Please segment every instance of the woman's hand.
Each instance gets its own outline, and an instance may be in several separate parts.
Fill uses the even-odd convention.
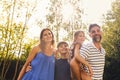
[[[59,57],[59,52],[60,51],[56,50],[54,52],[54,56],[57,60]]]

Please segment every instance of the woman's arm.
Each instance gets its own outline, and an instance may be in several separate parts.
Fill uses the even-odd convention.
[[[21,70],[17,79],[17,80],[21,80],[21,79],[26,71],[26,69],[29,64],[33,59],[35,56],[37,52],[37,46],[33,47],[33,48],[29,54],[29,55],[26,61]]]

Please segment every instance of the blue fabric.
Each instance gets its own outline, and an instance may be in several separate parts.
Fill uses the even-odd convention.
[[[37,53],[36,57],[32,60],[31,65],[32,67],[31,71],[30,71],[26,73],[25,74],[22,79],[23,80],[54,80],[54,66],[55,60],[53,54],[52,56],[48,56],[41,52],[40,52],[38,53]]]

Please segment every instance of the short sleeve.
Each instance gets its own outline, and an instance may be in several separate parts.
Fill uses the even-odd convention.
[[[90,52],[88,47],[86,46],[82,46],[80,50],[80,55],[86,60],[87,60]]]

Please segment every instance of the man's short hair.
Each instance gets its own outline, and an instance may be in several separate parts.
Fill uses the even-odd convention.
[[[90,32],[92,28],[96,26],[100,28],[101,27],[97,24],[90,24],[89,28],[89,32]]]

